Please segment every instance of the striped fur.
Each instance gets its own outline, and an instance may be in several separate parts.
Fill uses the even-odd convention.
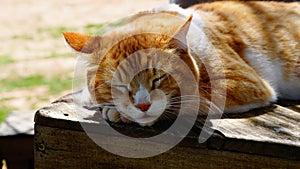
[[[279,98],[294,99],[300,99],[300,3],[258,2],[236,2],[226,1],[200,4],[186,9],[173,5],[161,7],[149,12],[142,12],[131,17],[126,24],[109,32],[103,36],[93,36],[76,33],[65,33],[65,38],[68,44],[78,53],[87,57],[89,63],[87,87],[91,97],[96,103],[105,104],[112,103],[113,99],[111,91],[118,92],[119,109],[104,106],[103,117],[115,122],[120,120],[126,122],[135,121],[142,125],[153,125],[161,114],[174,114],[180,107],[176,102],[184,101],[192,103],[198,99],[195,93],[194,98],[180,95],[180,81],[188,80],[186,70],[171,59],[154,60],[151,52],[144,52],[145,49],[158,49],[165,53],[166,57],[178,56],[189,68],[197,82],[198,87],[188,86],[192,88],[197,88],[200,95],[200,105],[199,112],[205,113],[209,108],[210,102],[219,107],[218,100],[226,99],[224,112],[231,113],[244,112],[254,108],[265,106]],[[119,68],[119,78],[125,79],[131,75],[133,69],[119,65],[132,54],[138,56],[131,62],[143,65],[154,65],[166,69],[145,69],[131,79],[127,79],[128,84],[112,86],[113,73]],[[135,97],[142,97],[146,98],[149,96],[152,103],[148,112],[144,112],[135,107],[136,100],[148,100]],[[159,89],[165,93],[158,93],[150,95],[155,89]],[[175,78],[168,75],[165,71],[169,71],[175,74]],[[217,98],[212,102],[212,93]],[[225,87],[227,95],[221,92]],[[172,116],[164,115],[167,119]]]

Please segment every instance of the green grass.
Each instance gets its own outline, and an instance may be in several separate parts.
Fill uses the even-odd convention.
[[[25,77],[21,77],[3,80],[0,81],[0,93],[3,92],[8,92],[12,91],[16,89],[25,89],[29,91],[35,88],[36,87],[43,86],[47,87],[48,91],[49,92],[42,93],[38,93],[38,95],[33,98],[31,97],[33,96],[24,96],[29,103],[27,104],[31,104],[31,109],[35,109],[39,107],[36,107],[37,103],[41,101],[45,101],[49,100],[49,96],[57,96],[57,97],[64,91],[73,89],[72,88],[72,82],[73,82],[71,78],[63,76],[64,75],[58,75],[47,78],[46,76],[39,74],[35,74],[37,75],[33,75]],[[13,100],[15,98],[11,97],[6,97],[8,98],[1,98],[0,101],[0,124],[11,111],[16,109],[17,108],[5,106],[5,101]],[[37,100],[33,102],[32,103],[32,99]]]
[[[12,63],[14,63],[16,61],[13,59],[8,55],[0,55],[0,67],[2,65],[6,65]]]
[[[0,107],[0,123],[3,122],[8,115],[11,111],[16,110],[14,108],[5,106],[1,106],[3,107]]]
[[[17,109],[13,107],[9,107],[4,105],[0,105],[0,123],[4,121],[8,114],[14,110],[15,110]],[[5,98],[0,98],[0,103],[3,102],[8,101],[13,99],[13,97],[7,97]]]
[[[48,90],[49,88],[49,93],[55,95],[53,94],[58,94],[68,89],[70,90],[72,87],[72,81],[71,79],[67,79],[60,77],[53,77],[45,82],[47,82]]]
[[[64,78],[63,75],[59,76],[60,75],[53,76],[49,78],[45,77],[45,75],[37,74],[25,77],[17,77],[0,81],[0,92],[9,92],[14,90],[15,89],[21,89],[28,88],[29,89],[33,87],[42,86],[47,86],[50,94],[58,94],[65,90],[70,89],[71,89],[72,85],[72,80]]]
[[[44,79],[42,75],[30,75],[32,76],[24,77],[15,77],[10,79],[2,80],[0,83],[0,87],[1,87],[0,91],[5,92],[9,92],[15,89],[20,88],[24,88],[28,87],[44,85]]]

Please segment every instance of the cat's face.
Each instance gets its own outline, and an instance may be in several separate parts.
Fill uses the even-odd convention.
[[[141,125],[151,125],[160,118],[175,118],[181,102],[185,98],[181,96],[182,88],[180,88],[181,83],[198,79],[197,74],[198,71],[192,59],[189,55],[185,42],[180,41],[175,36],[180,35],[185,37],[190,22],[187,22],[175,33],[173,37],[157,34],[148,33],[129,36],[119,40],[125,35],[121,32],[112,36],[96,37],[74,33],[65,33],[65,37],[70,46],[77,51],[90,55],[90,63],[94,68],[88,71],[88,88],[94,100],[98,103],[115,105],[119,113],[119,118],[139,123]],[[187,90],[193,90],[198,86],[186,86]],[[187,72],[187,68],[192,70]],[[191,72],[193,76],[190,76]]]
[[[172,57],[177,57],[170,53],[156,49],[146,49],[137,51],[123,59],[104,59],[102,64],[101,62],[96,74],[94,86],[96,99],[98,103],[112,103],[117,106],[117,108],[120,113],[120,118],[125,118],[131,121],[134,121],[142,125],[151,125],[160,117],[171,118],[170,116],[177,112],[171,109],[179,105],[180,98],[174,99],[180,95],[180,90],[178,85],[184,76],[178,72],[181,68]],[[106,67],[106,69],[102,69],[101,67]],[[160,115],[164,113],[163,117]]]

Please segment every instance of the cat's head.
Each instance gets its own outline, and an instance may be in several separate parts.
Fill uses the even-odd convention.
[[[155,33],[140,33],[134,34],[134,29],[129,31],[124,27],[103,36],[94,36],[72,32],[64,33],[65,40],[77,53],[86,57],[89,62],[87,70],[87,82],[88,88],[93,100],[97,103],[115,105],[120,112],[120,117],[115,117],[134,121],[142,125],[152,125],[158,118],[169,118],[178,112],[181,101],[190,100],[193,95],[187,96],[182,96],[183,92],[188,93],[192,93],[196,91],[197,87],[196,83],[199,79],[198,69],[195,62],[189,53],[186,36],[191,23],[192,17],[189,17],[187,20],[183,21],[179,25],[169,28],[170,35]],[[163,29],[169,29],[164,27]]]

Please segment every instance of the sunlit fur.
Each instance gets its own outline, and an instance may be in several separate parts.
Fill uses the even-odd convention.
[[[172,5],[156,9],[150,12],[142,12],[131,17],[125,25],[115,29],[102,36],[93,36],[76,33],[64,33],[65,38],[68,44],[78,53],[86,56],[89,64],[87,70],[87,86],[91,100],[103,107],[103,117],[114,122],[122,121],[127,122],[136,121],[141,125],[151,125],[160,118],[153,118],[149,121],[143,116],[143,112],[134,106],[134,96],[141,86],[150,93],[156,89],[160,89],[165,94],[157,93],[151,96],[152,104],[149,109],[149,114],[163,118],[173,118],[180,106],[180,102],[188,102],[192,104],[199,99],[198,94],[185,96],[179,92],[180,80],[188,80],[185,69],[171,60],[153,60],[153,53],[142,50],[155,48],[160,50],[170,57],[179,56],[188,66],[199,86],[188,86],[199,89],[201,105],[198,112],[205,113],[209,108],[212,93],[216,94],[217,98],[213,105],[218,106],[218,100],[226,98],[226,102],[224,111],[228,113],[244,112],[251,109],[265,106],[279,98],[300,99],[300,3],[250,2],[216,2],[197,5],[185,10]],[[125,86],[112,86],[113,75],[119,65],[119,79],[126,79],[134,69],[120,66],[123,60],[132,55],[136,55],[136,60],[131,62],[139,62],[141,66],[161,63],[161,66],[173,73],[177,77],[172,77],[160,69],[147,69],[140,72]],[[113,105],[112,91],[117,92],[120,105],[121,113]],[[216,49],[212,52],[206,50],[210,43]],[[160,79],[159,84],[153,84],[156,79]],[[217,88],[211,90],[213,83]],[[198,29],[193,29],[190,24],[194,25]],[[221,91],[226,88],[226,94]],[[161,108],[165,109],[162,115]],[[224,73],[224,77],[219,75]]]

